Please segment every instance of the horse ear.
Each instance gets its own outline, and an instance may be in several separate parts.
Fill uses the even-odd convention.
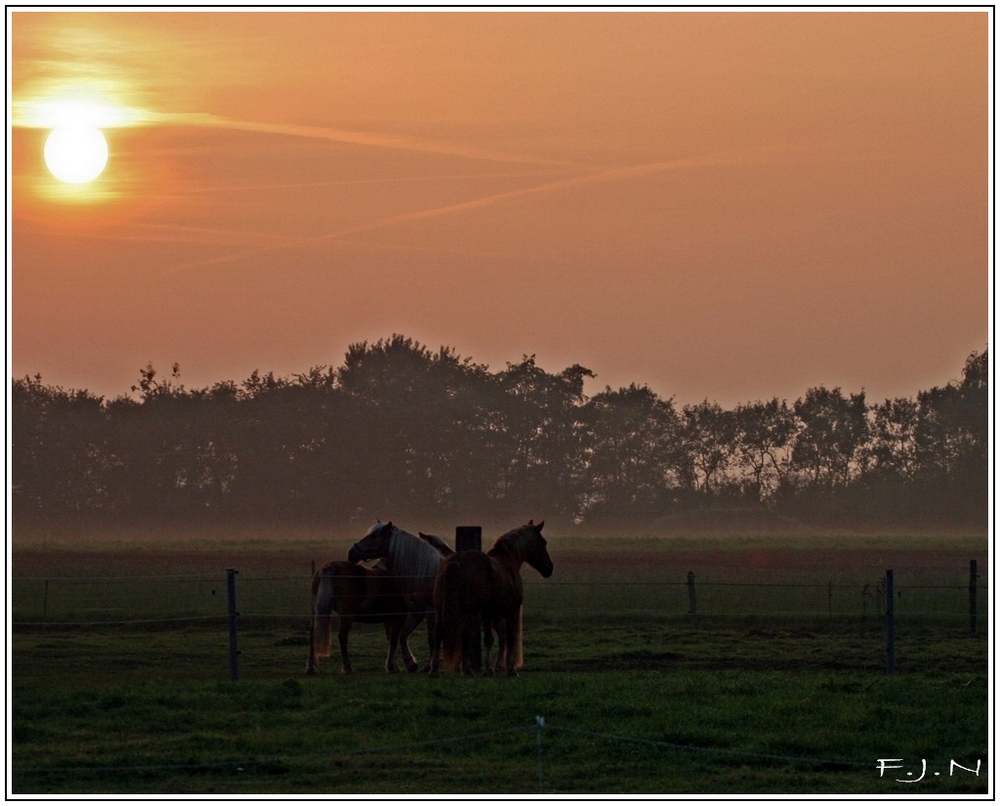
[[[387,527],[391,528],[393,525],[391,521],[387,522]]]
[[[544,521],[541,521],[536,527],[537,531],[540,533],[544,525]]]

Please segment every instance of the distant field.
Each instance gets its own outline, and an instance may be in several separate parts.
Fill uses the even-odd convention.
[[[164,530],[133,539],[126,531],[15,531],[13,546],[13,792],[18,793],[689,793],[861,793],[903,795],[983,792],[988,787],[988,545],[984,536],[757,535],[575,537],[555,531],[548,538],[556,573],[546,581],[526,567],[525,670],[516,681],[384,675],[384,638],[377,627],[356,628],[351,637],[356,676],[345,679],[331,657],[316,678],[305,677],[310,565],[343,556],[357,535],[308,529]],[[225,598],[225,568],[237,568],[241,680],[230,683]],[[877,589],[891,567],[897,583],[897,674],[887,677],[884,605]],[[969,561],[975,559],[979,573],[977,633],[969,625]],[[876,758],[905,758],[906,769],[877,772]],[[698,615],[689,615],[688,571],[694,571]],[[919,775],[921,758],[930,765],[925,779],[912,785],[894,780]],[[412,641],[419,658],[427,657],[424,627]],[[979,775],[966,771],[981,758]],[[534,717],[548,720],[540,734]]]
[[[851,617],[879,613],[879,591],[887,569],[894,569],[899,617],[921,615],[953,621],[967,619],[970,560],[976,560],[980,586],[988,581],[988,542],[983,536],[765,535],[674,537],[613,536],[584,537],[556,533],[547,534],[556,572],[545,582],[526,567],[527,611],[624,614],[640,609],[666,616],[689,613],[688,572],[695,573],[697,611],[705,617],[765,615]],[[242,611],[267,615],[307,616],[311,570],[332,559],[345,559],[349,547],[364,531],[289,528],[245,527],[160,530],[53,528],[15,531],[12,554],[16,620],[110,617],[203,616],[224,612],[221,592],[227,568],[237,569]],[[484,532],[483,547],[489,547],[497,533]],[[453,542],[453,531],[434,530]],[[984,589],[980,611],[986,613]]]

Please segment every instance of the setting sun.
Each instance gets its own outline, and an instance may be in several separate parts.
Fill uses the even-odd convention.
[[[79,186],[87,184],[100,176],[108,164],[109,148],[103,130],[140,125],[143,112],[112,100],[113,94],[102,93],[86,87],[76,86],[51,88],[34,98],[29,97],[13,104],[12,111],[15,125],[29,128],[50,130],[45,141],[42,155],[49,172],[62,183]]]
[[[80,124],[55,128],[46,139],[44,150],[44,157],[47,167],[56,178],[69,184],[82,184],[95,180],[103,171],[108,161],[108,146],[103,134],[96,127]]]

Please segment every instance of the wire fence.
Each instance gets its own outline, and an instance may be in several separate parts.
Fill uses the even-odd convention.
[[[833,578],[789,579],[791,572],[780,581],[725,579],[714,574],[689,572],[685,578],[621,580],[536,580],[525,574],[525,615],[553,619],[599,615],[606,618],[654,617],[699,619],[753,617],[826,619],[832,621],[883,617],[887,609],[885,577],[875,574]],[[184,625],[225,620],[230,616],[225,571],[216,574],[196,574],[116,576],[16,576],[10,580],[13,628],[45,626]],[[966,580],[960,581],[957,573],[944,580],[897,572],[892,602],[897,619],[915,618],[946,624],[969,623],[973,630],[983,624],[990,587],[974,569]],[[238,575],[239,615],[244,619],[310,620],[310,589],[312,574],[258,574]]]
[[[964,580],[962,563],[958,563],[947,579],[935,575],[899,573],[888,590],[885,577],[874,573],[793,579],[788,571],[782,579],[739,580],[708,571],[661,579],[612,579],[540,580],[525,574],[525,615],[536,620],[589,619],[596,613],[606,618],[679,620],[697,627],[717,619],[758,617],[839,624],[858,619],[884,622],[891,601],[897,619],[916,619],[983,632],[990,586],[973,568]],[[95,576],[27,576],[10,579],[12,627],[25,630],[122,628],[171,630],[198,625],[224,633],[234,623],[225,571],[206,574]],[[529,736],[534,742],[539,794],[549,791],[547,771],[557,766],[556,742],[575,739],[640,746],[654,758],[671,753],[739,756],[749,761],[816,769],[876,770],[872,759],[830,758],[751,752],[674,740],[669,736],[641,736],[590,731],[578,725],[553,723],[539,716],[534,723],[489,732],[438,737],[417,742],[338,750],[319,754],[280,755],[264,758],[224,758],[179,764],[143,764],[132,766],[14,766],[12,772],[24,789],[61,775],[90,776],[166,774],[173,770],[229,769],[249,772],[268,765],[309,765],[352,756],[419,751],[433,753],[454,744]],[[306,630],[310,616],[311,572],[235,574],[239,622],[282,623]],[[979,778],[984,763],[964,760],[957,774]]]

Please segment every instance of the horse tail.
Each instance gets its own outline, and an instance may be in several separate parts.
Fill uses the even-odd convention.
[[[520,669],[523,667],[523,645],[522,641],[523,629],[523,605],[518,608],[516,636],[514,651],[514,669]]]
[[[334,607],[333,575],[331,569],[325,568],[314,576],[312,587],[312,599],[313,603],[311,631],[312,650],[317,657],[326,657],[330,656],[332,625],[332,612]]]
[[[435,577],[434,590],[434,597],[436,620],[436,630],[439,636],[443,662],[457,671],[461,670],[462,654],[461,629],[461,611],[456,596],[458,591],[457,578],[459,570],[456,562],[442,562],[439,574]]]

